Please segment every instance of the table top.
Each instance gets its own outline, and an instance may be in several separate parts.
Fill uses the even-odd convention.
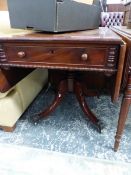
[[[131,29],[128,29],[127,26],[116,26],[112,27],[112,29],[113,30],[119,34],[126,43],[127,45],[126,53],[127,52],[126,54],[124,70],[123,81],[123,85],[121,86],[125,87],[127,84],[128,75],[131,74],[131,55],[130,57],[131,53],[130,55],[131,51]]]
[[[39,68],[57,69],[70,70],[97,71],[105,73],[111,73],[117,72],[116,77],[116,81],[113,96],[112,98],[114,102],[118,97],[120,88],[122,73],[124,59],[125,47],[121,37],[114,32],[110,29],[106,27],[90,30],[73,32],[59,33],[51,33],[29,30],[11,29],[9,25],[9,18],[8,13],[5,13],[7,21],[5,22],[4,15],[0,20],[1,21],[3,20],[4,25],[0,25],[0,32],[1,54],[1,65],[3,66],[27,67],[34,68],[41,67]],[[117,70],[115,66],[116,62],[115,61],[119,56],[119,61]],[[84,60],[89,55],[88,61]],[[117,53],[120,47],[120,54]]]
[[[75,32],[57,33],[49,33],[45,32],[37,31],[30,30],[12,29],[9,24],[9,16],[8,12],[0,12],[0,21],[2,21],[0,27],[0,40],[3,41],[3,40],[10,41],[14,40],[17,41],[35,41],[40,40],[38,41],[55,42],[60,42],[64,41],[64,44],[66,41],[69,42],[75,41],[80,42],[100,42],[104,42],[111,43],[112,41],[115,43],[119,43],[121,42],[121,38],[111,30],[105,27],[97,29],[92,30],[80,31]]]
[[[131,29],[128,29],[127,26],[113,26],[112,29],[114,30],[118,30],[116,31],[122,34],[131,39]]]

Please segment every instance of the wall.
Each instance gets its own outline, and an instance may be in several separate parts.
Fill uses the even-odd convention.
[[[7,10],[7,0],[0,0],[0,10]]]
[[[107,4],[107,12],[124,12],[124,10],[125,8],[123,4]]]
[[[131,0],[107,0],[107,4],[121,4],[122,3],[123,4]]]

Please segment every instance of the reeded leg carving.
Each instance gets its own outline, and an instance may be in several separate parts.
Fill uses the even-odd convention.
[[[129,75],[128,81],[124,96],[122,102],[120,111],[118,123],[117,130],[115,138],[114,151],[117,151],[119,146],[122,135],[124,128],[125,124],[128,114],[129,109],[131,102],[131,75]]]
[[[93,113],[88,106],[86,101],[84,95],[81,83],[80,83],[77,81],[75,81],[74,90],[79,103],[81,107],[87,118],[90,118],[88,119],[92,121],[91,122],[95,124],[97,127],[99,131],[100,133],[101,131],[101,126],[99,125],[99,121]]]
[[[58,87],[58,91],[52,103],[49,107],[46,108],[48,109],[46,109],[38,114],[37,113],[34,117],[33,115],[33,120],[34,122],[40,120],[41,118],[45,118],[46,117],[52,112],[56,109],[56,108],[61,102],[64,97],[64,96],[68,89],[67,88],[67,80],[62,80],[59,85]]]

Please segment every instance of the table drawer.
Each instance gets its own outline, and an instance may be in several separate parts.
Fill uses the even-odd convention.
[[[23,62],[34,63],[53,64],[63,64],[69,65],[96,66],[101,67],[105,66],[107,57],[107,48],[103,47],[86,47],[79,48],[73,47],[55,47],[35,46],[5,46],[5,50],[8,63],[9,62]]]

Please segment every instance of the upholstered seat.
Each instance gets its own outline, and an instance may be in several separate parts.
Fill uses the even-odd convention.
[[[17,121],[21,116],[37,95],[47,82],[48,75],[48,71],[45,69],[36,69],[28,75],[18,83],[6,92],[4,93],[0,93],[0,127],[4,129],[2,130],[9,131],[13,131],[14,128]]]
[[[124,12],[102,12],[101,15],[101,26],[104,27],[117,26],[121,26],[123,24]]]

